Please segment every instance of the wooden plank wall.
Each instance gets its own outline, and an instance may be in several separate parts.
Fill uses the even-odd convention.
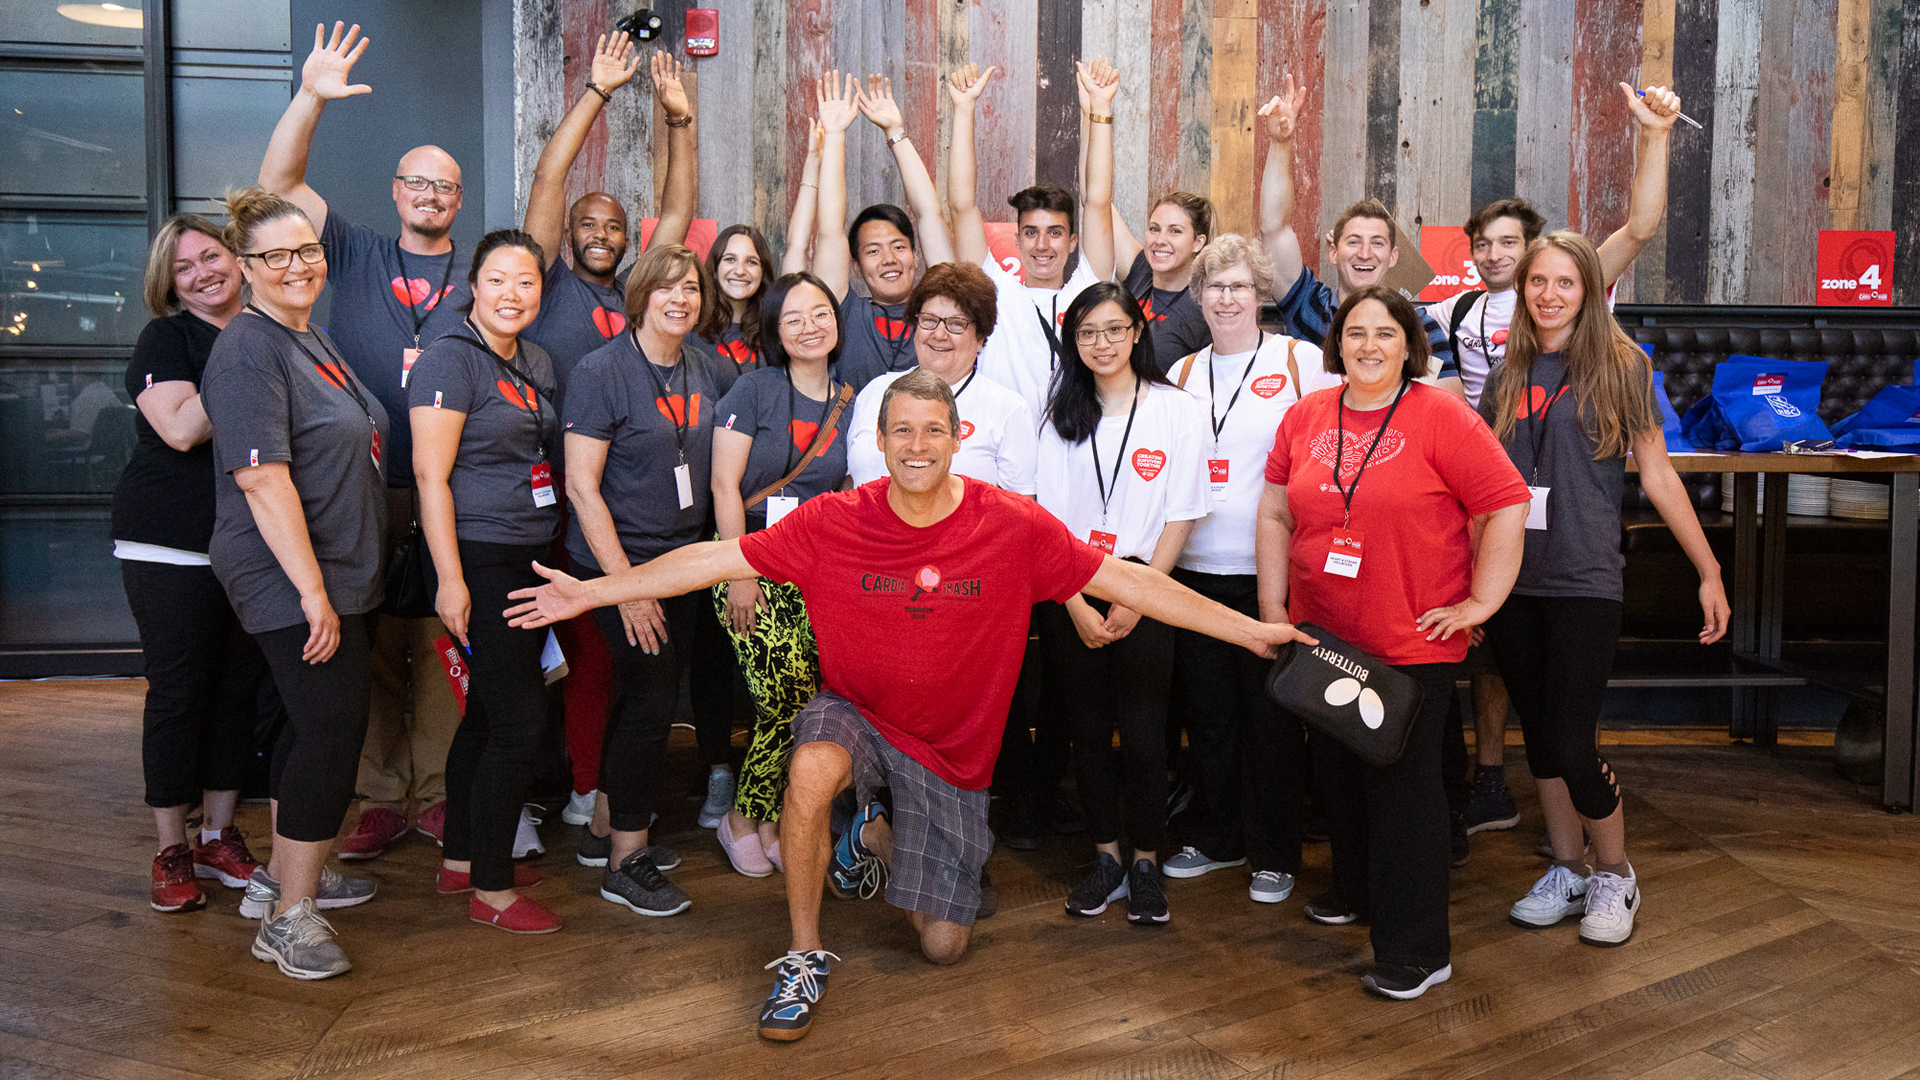
[[[1126,80],[1116,106],[1116,207],[1137,234],[1154,199],[1176,188],[1210,195],[1219,212],[1215,232],[1256,230],[1257,179],[1267,151],[1253,114],[1291,71],[1309,90],[1295,155],[1295,229],[1316,238],[1344,206],[1366,194],[1381,197],[1407,226],[1456,224],[1483,202],[1512,193],[1532,200],[1552,223],[1603,236],[1624,223],[1634,160],[1633,127],[1615,83],[1671,83],[1706,130],[1675,129],[1668,220],[1621,288],[1622,301],[1808,304],[1821,228],[1897,229],[1896,303],[1920,305],[1920,104],[1920,40],[1920,0],[665,0],[669,42],[679,46],[681,11],[700,2],[720,10],[722,55],[693,63],[701,140],[702,217],[757,223],[780,248],[813,112],[812,80],[829,66],[891,75],[916,148],[941,184],[951,118],[942,76],[965,61],[1002,68],[980,111],[978,200],[990,219],[1004,219],[1006,196],[1035,180],[1075,183],[1084,131],[1076,115],[1072,62],[1107,55]],[[580,90],[593,38],[628,8],[602,0],[516,0],[517,162],[523,194],[542,141]],[[653,113],[644,76],[616,98],[569,179],[576,192],[604,187],[648,213],[654,208]],[[856,207],[902,196],[884,139],[862,121],[849,139],[849,198]]]

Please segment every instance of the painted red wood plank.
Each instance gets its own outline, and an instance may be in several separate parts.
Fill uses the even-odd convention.
[[[811,123],[816,111],[814,81],[833,64],[830,0],[787,0],[786,47],[788,96],[787,101],[785,151],[786,191],[797,194],[806,156]],[[779,220],[784,227],[786,208],[782,207]]]
[[[1598,241],[1625,222],[1634,158],[1634,126],[1616,83],[1637,81],[1642,48],[1643,0],[1583,0],[1576,8],[1573,56],[1573,112],[1567,223]]]
[[[1177,79],[1163,81],[1155,77],[1148,105],[1148,199],[1152,200],[1179,188],[1180,140],[1180,106],[1184,88]],[[1181,34],[1183,6],[1180,0],[1152,0],[1150,36],[1154,61],[1176,70],[1182,47]]]
[[[941,95],[939,61],[939,0],[903,0],[905,11],[904,72],[896,86],[897,98],[916,150],[931,166],[938,142],[939,104]]]
[[[564,0],[561,24],[564,51],[562,116],[584,91],[597,40],[614,21],[608,14],[607,0]],[[605,123],[595,123],[568,176],[567,192],[570,199],[586,192],[603,189],[606,182],[606,161],[607,129]]]
[[[1307,96],[1299,115],[1293,147],[1294,224],[1297,235],[1310,244],[1320,231],[1322,186],[1320,177],[1326,97],[1325,84],[1326,5],[1324,0],[1258,0],[1259,64],[1256,73],[1256,107],[1284,91],[1284,75],[1291,72],[1297,84],[1306,86]],[[1254,177],[1263,175],[1268,144],[1263,124],[1256,119],[1254,137]]]

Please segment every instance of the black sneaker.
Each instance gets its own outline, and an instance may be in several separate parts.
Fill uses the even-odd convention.
[[[1368,968],[1361,978],[1363,986],[1380,995],[1397,1000],[1409,1000],[1419,997],[1431,986],[1448,980],[1452,974],[1450,964],[1435,969],[1406,965],[1375,963]]]
[[[1065,902],[1068,913],[1089,917],[1101,914],[1112,901],[1129,896],[1129,874],[1114,857],[1104,852],[1097,852],[1097,862],[1093,871],[1074,886]]]
[[[1126,886],[1129,907],[1128,920],[1135,925],[1150,926],[1165,925],[1171,918],[1157,865],[1152,860],[1141,858],[1135,862],[1128,875]]]
[[[777,970],[777,984],[763,1005],[759,1020],[759,1035],[777,1041],[793,1041],[804,1037],[810,1028],[813,1008],[823,996],[829,974],[828,959],[839,960],[837,956],[821,949],[804,952],[790,951],[764,967]]]
[[[576,859],[580,865],[592,867],[605,867],[609,863],[612,847],[612,838],[610,834],[606,836],[596,836],[587,828],[582,828],[581,837]]]
[[[1325,925],[1345,925],[1360,921],[1358,913],[1335,894],[1327,893],[1304,905],[1303,912],[1309,920]]]
[[[1476,766],[1473,788],[1465,813],[1467,832],[1472,833],[1483,831],[1511,829],[1518,825],[1520,817],[1516,802],[1506,782],[1503,766]]]
[[[642,849],[629,856],[616,868],[609,869],[604,876],[600,894],[605,900],[622,905],[639,914],[660,917],[675,915],[688,909],[692,902],[679,889],[666,880],[654,863],[648,850]]]

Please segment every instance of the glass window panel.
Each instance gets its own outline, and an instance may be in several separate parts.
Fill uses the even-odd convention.
[[[108,506],[0,508],[0,645],[133,643],[139,637],[125,597],[117,560],[113,558]]]
[[[263,151],[290,97],[288,74],[255,69],[195,68],[196,74],[173,79],[175,183],[178,200],[212,199],[229,189],[255,184]]]
[[[12,212],[0,215],[0,342],[11,345],[132,345],[148,318],[140,299],[148,239],[144,224],[120,218],[66,212],[38,213]]]
[[[0,41],[35,43],[141,46],[143,41],[140,19],[141,3],[137,0],[122,2],[120,11],[108,10],[103,3],[69,3],[64,0],[6,0],[0,3]]]
[[[290,48],[288,4],[269,4],[254,0],[174,0],[170,9],[170,34],[174,48],[190,48],[256,51],[286,51]]]
[[[135,443],[133,406],[124,389],[125,360],[78,360],[10,362],[0,366],[0,494],[111,493]]]
[[[142,196],[146,190],[143,79],[138,66],[127,68],[89,65],[86,71],[69,67],[27,66],[0,68],[0,160],[7,164],[0,172],[0,189],[9,194],[111,196]]]

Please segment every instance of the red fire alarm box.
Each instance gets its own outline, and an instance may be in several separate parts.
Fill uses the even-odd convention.
[[[685,18],[685,52],[691,56],[715,56],[718,51],[718,32],[719,12],[715,9],[692,8],[687,10]]]

